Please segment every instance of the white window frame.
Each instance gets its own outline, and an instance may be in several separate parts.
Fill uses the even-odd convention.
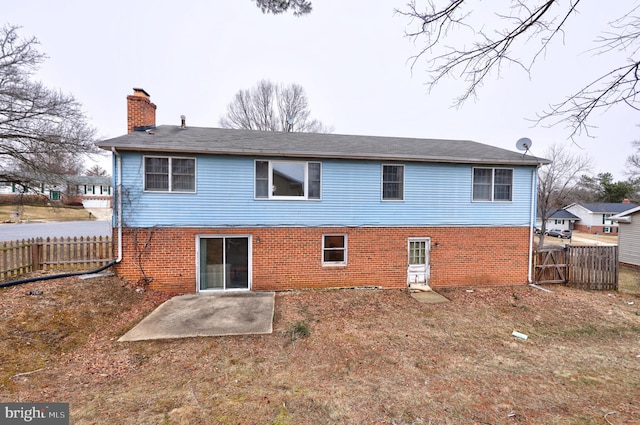
[[[347,265],[348,253],[348,239],[347,234],[329,233],[331,234],[323,234],[322,237],[322,254],[321,252],[322,264],[324,266],[343,266]],[[325,261],[325,251],[344,251],[343,261]],[[325,244],[326,237],[342,237],[344,242],[343,247],[336,248],[330,247],[326,247]]]
[[[317,201],[322,199],[322,163],[319,161],[306,161],[284,160],[256,159],[254,162],[254,199],[259,200],[291,200],[302,201],[306,200]],[[283,164],[302,165],[304,168],[304,196],[289,196],[275,195],[273,189],[274,185],[273,178],[273,164]],[[268,169],[267,196],[258,196],[257,173],[257,163],[262,162],[267,163]],[[318,197],[310,197],[310,181],[309,164],[318,164],[320,171],[320,178],[318,192]]]
[[[385,163],[387,164],[382,164],[381,169],[381,200],[384,202],[401,202],[405,200],[405,192],[406,168],[404,164],[399,164]],[[385,198],[384,193],[384,183],[385,185],[384,176],[384,168],[389,166],[392,167],[398,167],[402,169],[402,177],[401,186],[402,184],[400,198]]]
[[[196,193],[197,183],[197,161],[195,157],[170,156],[154,155],[143,155],[143,191],[150,193]],[[168,159],[168,188],[165,190],[151,189],[147,189],[147,179],[146,160],[147,158]],[[193,190],[173,190],[173,183],[172,162],[174,159],[185,160],[193,160],[194,164],[193,186]]]
[[[472,202],[495,202],[500,203],[513,202],[514,188],[514,169],[507,167],[472,167],[472,183],[471,198]],[[475,169],[491,170],[490,197],[490,199],[474,199],[475,181]],[[510,198],[508,200],[504,199],[495,199],[495,180],[496,170],[511,170]]]

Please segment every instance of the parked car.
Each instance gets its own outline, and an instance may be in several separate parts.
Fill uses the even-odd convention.
[[[541,227],[539,226],[535,226],[534,230],[535,234],[541,234]]]
[[[565,238],[570,239],[572,235],[571,231],[570,230],[560,229],[551,229],[544,233],[549,236],[554,236],[560,238]]]

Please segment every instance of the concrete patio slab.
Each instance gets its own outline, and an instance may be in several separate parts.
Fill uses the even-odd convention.
[[[268,334],[272,333],[275,294],[271,292],[227,292],[211,294],[190,294],[177,296],[168,300],[157,308],[133,328],[121,337],[118,341],[134,341],[209,336],[245,335],[252,334]]]

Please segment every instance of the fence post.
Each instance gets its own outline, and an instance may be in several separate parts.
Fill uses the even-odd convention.
[[[36,239],[31,239],[31,266],[32,272],[38,271],[41,270],[40,255],[40,245]]]

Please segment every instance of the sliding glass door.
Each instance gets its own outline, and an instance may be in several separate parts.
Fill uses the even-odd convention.
[[[199,291],[216,290],[250,290],[250,263],[249,236],[198,236],[199,263],[198,286]]]

